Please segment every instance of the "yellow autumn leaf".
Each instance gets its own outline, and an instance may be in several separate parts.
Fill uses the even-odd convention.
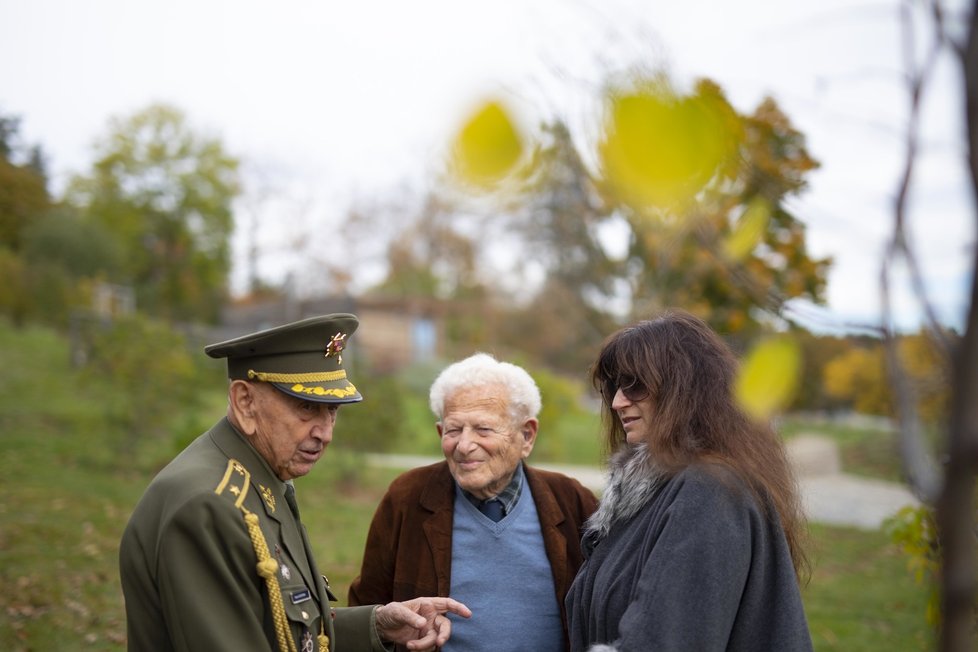
[[[626,201],[648,206],[670,207],[690,201],[714,175],[718,167],[731,152],[732,136],[728,131],[725,117],[718,102],[704,97],[679,97],[666,89],[631,93],[613,98],[600,151],[604,170],[610,182]]]
[[[511,172],[523,155],[524,140],[507,111],[499,102],[491,101],[484,104],[467,119],[455,137],[452,153],[455,172],[464,181],[473,185],[485,188],[493,186]]]
[[[736,380],[735,391],[737,400],[743,409],[755,419],[766,420],[788,405],[794,396],[800,381],[801,371],[801,351],[796,341],[786,336],[766,340],[755,346],[747,356]]]
[[[768,225],[770,214],[770,207],[767,201],[761,198],[754,198],[747,207],[737,222],[732,232],[723,244],[723,250],[729,260],[739,261],[746,257],[761,241]]]

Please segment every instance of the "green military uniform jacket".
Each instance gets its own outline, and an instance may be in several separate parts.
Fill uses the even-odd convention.
[[[247,513],[255,514],[270,557],[278,563],[271,565],[280,588],[281,600],[297,651],[320,652],[319,634],[326,634],[330,652],[382,651],[388,649],[381,643],[374,626],[373,606],[330,610],[328,589],[314,562],[305,530],[288,506],[284,484],[246,440],[225,418],[197,439],[157,475],[134,510],[120,543],[120,568],[127,613],[128,648],[131,652],[280,650],[267,581],[259,575],[255,543],[244,518]]]

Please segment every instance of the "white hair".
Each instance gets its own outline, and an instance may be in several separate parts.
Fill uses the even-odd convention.
[[[431,410],[440,421],[443,417],[446,399],[462,388],[502,385],[509,391],[508,402],[513,419],[530,418],[537,418],[541,407],[541,398],[539,390],[533,378],[522,368],[514,364],[498,361],[488,353],[476,353],[445,368],[434,381],[430,389],[429,397]]]

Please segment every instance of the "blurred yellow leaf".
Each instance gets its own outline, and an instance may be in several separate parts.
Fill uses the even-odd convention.
[[[724,243],[723,248],[724,252],[728,258],[734,261],[739,261],[748,255],[761,241],[766,230],[770,215],[770,207],[767,201],[761,198],[754,198],[747,207],[737,222],[733,231]]]
[[[666,89],[658,88],[613,97],[604,141],[600,152],[606,174],[618,192],[628,201],[644,205],[665,207],[687,202],[703,188],[732,150],[733,135],[728,128],[727,117],[719,99],[706,96],[679,97]]]
[[[477,110],[464,124],[456,136],[453,151],[453,159],[456,172],[464,181],[480,187],[490,187],[503,179],[515,166],[523,154],[524,146],[523,139],[506,110],[499,102],[489,101]]]
[[[801,353],[797,342],[787,337],[777,337],[765,341],[759,344],[749,353],[740,370],[735,387],[736,397],[742,408],[755,419],[762,420],[768,419],[777,411],[783,408],[791,401],[799,385],[801,366]]]

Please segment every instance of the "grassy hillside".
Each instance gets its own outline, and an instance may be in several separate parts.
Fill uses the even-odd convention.
[[[124,611],[117,570],[117,544],[128,515],[150,478],[201,423],[207,425],[222,414],[223,385],[216,381],[199,390],[206,394],[205,407],[172,415],[172,435],[161,437],[142,432],[134,448],[114,406],[125,400],[137,379],[93,377],[70,367],[67,341],[50,331],[30,328],[19,332],[0,322],[0,458],[0,649],[5,651],[50,650],[125,650]],[[815,526],[816,570],[804,594],[816,650],[901,652],[930,649],[923,619],[925,595],[907,574],[904,561],[882,533]],[[372,510],[394,472],[363,468],[359,457],[343,449],[342,416],[337,438],[322,464],[309,476],[297,482],[304,519],[311,532],[319,563],[342,601],[359,564],[362,547]]]

